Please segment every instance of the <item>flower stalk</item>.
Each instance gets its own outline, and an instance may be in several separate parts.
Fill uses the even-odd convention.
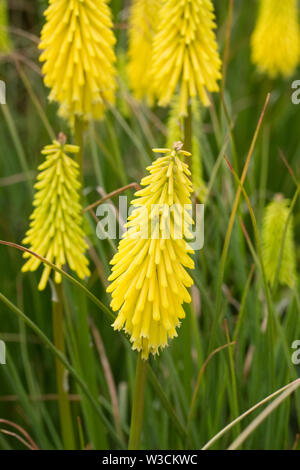
[[[185,116],[184,121],[184,146],[186,151],[192,154],[192,127],[193,123],[192,114],[192,109],[191,102],[188,106],[187,111],[187,116]]]
[[[57,384],[58,402],[60,419],[63,442],[65,450],[75,450],[76,448],[75,439],[73,430],[71,410],[68,394],[68,391],[65,385],[66,383],[66,375],[67,371],[61,361],[56,357],[56,374]],[[66,350],[65,345],[63,326],[63,294],[62,285],[55,283],[55,291],[53,292],[52,305],[53,333],[55,347],[64,355]]]
[[[139,352],[137,361],[135,383],[133,401],[133,405],[131,419],[130,434],[128,450],[139,450],[140,446],[141,435],[143,420],[144,406],[146,383],[147,375],[147,371],[148,361],[143,360],[141,354]]]
[[[82,359],[81,364],[82,372],[91,392],[96,399],[98,393],[97,382],[94,371],[94,359],[93,352],[91,348],[91,342],[86,299],[82,292],[78,292],[76,295],[76,302],[78,314],[78,329],[80,340],[80,347]],[[76,161],[79,166],[80,172],[79,178],[81,182],[81,192],[80,196],[81,204],[83,201],[83,183],[84,149],[84,133],[85,123],[83,118],[79,116],[75,116],[74,123],[74,142],[80,149],[77,155],[77,159]],[[85,404],[85,408],[87,419],[89,420],[93,435],[92,440],[94,448],[105,449],[107,448],[107,442],[105,430],[94,415],[89,404]],[[88,363],[89,367],[85,367]]]
[[[82,185],[83,183],[83,154],[84,132],[84,123],[82,118],[78,116],[75,117],[74,132],[74,139],[75,145],[79,146],[79,151],[76,156],[76,161],[79,166],[79,179]],[[81,187],[81,192],[83,188],[83,184]],[[79,199],[82,199],[82,195],[81,193],[81,198]]]

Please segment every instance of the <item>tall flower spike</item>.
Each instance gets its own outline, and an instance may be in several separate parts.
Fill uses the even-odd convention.
[[[212,0],[165,0],[164,4],[160,11],[158,31],[154,39],[153,72],[155,92],[161,106],[165,106],[169,104],[179,84],[180,108],[180,116],[187,115],[188,98],[199,96],[204,105],[210,105],[206,90],[214,92],[219,90],[217,82],[221,77],[221,62],[218,52],[218,48],[214,31],[216,26]]]
[[[39,47],[44,51],[39,58],[44,64],[42,69],[45,77],[45,85],[51,88],[50,99],[56,101],[60,104],[59,114],[73,123],[75,114],[87,120],[92,118],[99,119],[103,116],[107,104],[113,104],[115,100],[115,94],[116,84],[115,55],[113,47],[115,43],[115,39],[112,29],[112,23],[111,12],[106,0],[50,0],[50,5],[45,12],[46,22],[41,34],[41,42]]]
[[[5,53],[11,51],[12,47],[11,41],[10,38],[8,31],[8,24],[9,26],[8,17],[7,4],[6,0],[0,0],[0,51]]]
[[[292,75],[299,62],[300,52],[300,41],[297,0],[287,0],[283,1],[273,0],[260,0],[260,6],[259,15],[255,30],[252,36],[251,44],[252,48],[252,60],[257,66],[260,71],[266,73],[272,78],[279,75],[288,76]]]
[[[149,105],[153,104],[153,78],[151,68],[153,49],[152,45],[154,33],[157,29],[158,21],[158,13],[162,4],[162,0],[133,0],[130,13],[129,24],[129,60],[127,69],[130,86],[136,98],[139,100],[146,98]]]
[[[194,269],[194,263],[188,254],[193,252],[183,236],[190,237],[189,227],[193,224],[190,214],[192,185],[189,179],[190,172],[187,165],[181,160],[180,155],[191,155],[181,149],[182,143],[173,150],[163,149],[153,150],[166,155],[156,160],[148,169],[150,174],[140,182],[145,188],[136,193],[137,199],[132,201],[133,211],[127,222],[128,229],[119,245],[118,252],[111,262],[113,266],[110,278],[111,284],[107,291],[112,293],[111,307],[115,311],[119,311],[117,318],[113,325],[115,330],[123,329],[129,334],[134,349],[142,352],[143,359],[147,359],[150,353],[156,354],[168,344],[168,340],[177,336],[176,327],[180,327],[180,320],[186,316],[182,305],[191,301],[190,295],[187,289],[194,283],[185,268]]]
[[[285,284],[292,288],[296,280],[296,261],[293,228],[293,218],[291,217],[287,227],[287,231],[285,232],[290,210],[289,207],[289,201],[278,195],[273,202],[268,205],[265,212],[263,227],[263,259],[267,278],[271,285],[274,283],[278,267],[279,260],[281,255],[281,265],[278,279],[281,284]],[[281,251],[284,233],[285,235],[285,240],[282,253]]]
[[[80,147],[63,144],[64,135],[60,141],[54,141],[52,145],[46,146],[42,152],[47,158],[39,167],[39,173],[35,187],[37,191],[35,195],[33,204],[35,208],[31,216],[30,228],[27,232],[23,243],[30,246],[32,251],[44,257],[51,262],[62,268],[64,264],[68,263],[70,267],[82,279],[90,274],[88,267],[88,260],[85,255],[87,245],[84,240],[82,209],[80,202],[79,187],[80,189],[78,164],[66,153],[74,154],[78,153]],[[25,252],[23,258],[29,258],[21,270],[24,272],[37,270],[42,261]],[[39,290],[43,290],[46,286],[51,270],[50,266],[45,266],[39,285]],[[55,271],[55,279],[56,283],[61,283],[61,275]]]

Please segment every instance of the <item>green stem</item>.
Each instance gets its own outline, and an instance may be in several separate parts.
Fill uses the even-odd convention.
[[[64,388],[64,379],[65,371],[59,360],[56,360],[57,380],[59,399],[60,418],[61,422],[64,444],[73,450],[75,447],[73,431],[71,420],[70,404],[69,403],[67,394]],[[65,348],[63,330],[62,290],[61,286],[56,285],[56,291],[58,295],[57,302],[53,302],[53,318],[54,342],[57,348],[64,354]],[[80,176],[79,178],[82,185],[81,192],[83,188],[83,135],[84,123],[82,119],[78,117],[75,117],[75,144],[79,146],[80,150],[76,156],[76,160],[79,166]],[[81,201],[82,199],[82,193],[81,195]]]
[[[75,440],[72,423],[71,410],[67,391],[64,385],[66,373],[66,369],[58,358],[56,358],[56,374],[57,380],[58,400],[60,419],[63,441],[65,450],[75,450],[76,448]],[[53,312],[53,326],[54,346],[65,356],[65,346],[63,326],[63,293],[61,284],[55,284],[56,297],[52,299]]]
[[[188,106],[188,114],[184,120],[184,149],[192,154],[193,154],[193,120],[192,105],[191,102]],[[200,361],[201,353],[201,340],[199,332],[198,324],[198,320],[196,314],[194,306],[189,308],[191,316],[191,323],[192,331],[194,335],[195,343],[198,354],[198,361]],[[191,157],[187,157],[186,162],[189,166],[189,167],[192,172],[193,165],[191,160],[195,157],[192,155]],[[192,181],[194,184],[194,176],[192,173]]]
[[[84,124],[83,120],[79,117],[75,116],[74,132],[74,136],[75,144],[80,147],[79,151],[76,155],[76,162],[77,162],[79,166],[80,176],[80,182],[83,183],[83,146],[84,140],[83,138]]]
[[[91,121],[89,125],[89,140],[90,144],[91,156],[93,161],[96,179],[98,185],[105,189],[105,187],[101,168],[96,139],[95,125],[94,121]]]
[[[184,119],[184,150],[188,151],[188,152],[192,153],[192,108],[191,104],[189,104],[188,109],[188,114]]]
[[[131,419],[130,435],[129,444],[128,450],[139,450],[139,449],[143,419],[144,403],[147,369],[148,362],[143,360],[140,353],[137,360],[134,394],[133,399],[133,405]]]
[[[95,361],[93,351],[91,345],[91,340],[88,319],[88,314],[85,296],[80,292],[75,293],[75,301],[77,316],[78,347],[80,352],[81,360],[81,371],[94,398],[97,399],[98,395],[98,387],[96,375]],[[87,424],[88,422],[89,433],[93,446],[95,450],[103,450],[108,448],[107,438],[105,429],[94,414],[93,409],[83,396],[83,407]],[[80,174],[80,180],[83,188],[84,179],[83,174],[83,168],[84,122],[82,118],[75,116],[75,134],[74,136],[75,144],[80,147],[76,160],[79,166]],[[81,201],[83,201],[83,193],[81,193]]]

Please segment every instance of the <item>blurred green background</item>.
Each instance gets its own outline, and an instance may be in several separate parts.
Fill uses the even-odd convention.
[[[213,95],[213,107],[201,111],[201,125],[195,131],[201,150],[205,180],[210,182],[213,172],[217,171],[205,212],[205,247],[195,255],[196,263],[193,312],[189,308],[178,337],[160,357],[151,360],[152,367],[179,422],[185,425],[198,373],[209,353],[235,336],[237,343],[233,348],[225,349],[212,358],[204,372],[197,397],[197,408],[188,439],[181,436],[160,395],[150,379],[147,388],[142,447],[166,449],[199,448],[228,423],[263,398],[298,377],[299,369],[291,363],[291,343],[300,337],[298,292],[279,287],[271,296],[278,324],[271,338],[262,326],[266,317],[266,298],[260,273],[237,220],[233,231],[222,289],[222,308],[214,330],[217,281],[223,244],[236,189],[233,178],[225,162],[219,158],[220,165],[215,166],[228,133],[228,126],[219,95]],[[42,147],[49,144],[49,136],[35,100],[39,103],[56,134],[62,130],[72,139],[65,123],[56,117],[57,106],[47,102],[48,91],[44,87],[39,65],[37,43],[47,1],[8,0],[13,52],[0,55],[0,76],[7,84],[7,104],[0,109],[0,239],[20,244],[27,228],[32,206],[32,189]],[[288,80],[271,80],[258,73],[250,61],[250,40],[257,12],[257,1],[235,1],[225,95],[230,117],[234,122],[233,137],[240,174],[267,94],[272,94],[248,173],[246,188],[260,228],[264,206],[280,191],[288,198],[294,197],[296,187],[279,154],[279,148],[284,153],[296,176],[300,177],[299,142],[300,107],[291,103],[291,82],[300,77],[300,71]],[[112,0],[119,65],[119,87],[116,108],[108,112],[104,121],[90,126],[85,138],[85,206],[100,198],[99,189],[108,193],[126,184],[139,181],[152,157],[151,148],[165,145],[168,110],[159,108],[149,109],[135,101],[130,94],[124,72],[124,63],[127,46],[127,25],[129,1]],[[55,363],[53,355],[27,327],[0,303],[0,336],[7,344],[7,364],[0,367],[0,417],[17,423],[26,429],[41,449],[62,449],[56,398]],[[70,361],[80,372],[85,369],[92,378],[106,417],[114,425],[110,391],[102,361],[91,335],[91,357],[81,357],[81,341],[80,308],[86,308],[101,335],[106,356],[110,365],[118,397],[123,435],[127,435],[131,408],[136,355],[93,304],[82,306],[75,290],[66,281],[67,303],[66,336]],[[19,251],[0,246],[0,291],[31,318],[48,337],[52,339],[51,288],[39,293],[37,288],[40,272],[21,275],[22,257]],[[300,419],[300,396],[286,399],[243,444],[243,449],[288,449],[297,446]],[[93,248],[90,253],[92,274],[87,287],[108,306],[110,301],[104,289],[115,244],[96,239],[96,223],[89,215],[86,219],[86,229]],[[96,447],[119,448],[110,433],[104,440],[97,436],[97,417],[79,399],[79,392],[74,380],[70,379],[75,434],[79,443],[78,415],[82,420],[85,446],[93,442]],[[215,0],[218,42],[223,55],[229,4],[228,0]],[[213,448],[225,449],[261,409],[219,439]],[[0,433],[0,449],[24,448],[20,441]],[[242,197],[239,212],[255,245],[248,209]],[[294,209],[298,267],[299,263],[299,201]],[[232,142],[229,138],[225,156],[232,161]],[[227,321],[228,337],[222,319]],[[253,276],[248,279],[254,264]]]

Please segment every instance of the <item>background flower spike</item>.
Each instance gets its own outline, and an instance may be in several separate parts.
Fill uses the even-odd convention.
[[[251,44],[252,46],[252,60],[261,72],[267,73],[272,79],[279,75],[288,76],[292,75],[299,62],[300,52],[300,39],[297,0],[287,0],[283,1],[273,0],[260,0],[260,5],[259,14],[255,30],[252,36]]]
[[[281,284],[286,285],[292,288],[295,286],[296,278],[296,253],[294,241],[294,231],[293,216],[289,217],[290,212],[289,205],[289,200],[283,198],[282,195],[277,195],[273,201],[266,207],[263,226],[263,257],[266,274],[268,281],[273,285],[276,278],[279,261],[281,255],[281,264],[278,279]]]
[[[92,119],[101,119],[108,104],[112,105],[115,101],[116,77],[114,45],[116,40],[112,30],[113,26],[111,12],[106,0],[50,0],[50,5],[45,12],[46,22],[41,34],[41,42],[39,46],[43,52],[39,59],[44,62],[43,69],[45,85],[51,89],[49,98],[59,103],[59,114],[73,124],[75,114],[85,120]]]
[[[39,167],[39,172],[35,186],[36,191],[33,202],[34,210],[30,218],[30,227],[23,242],[25,245],[29,245],[32,251],[44,257],[61,268],[67,263],[70,267],[82,279],[90,274],[88,267],[88,260],[85,255],[87,248],[82,227],[83,221],[79,190],[80,189],[78,164],[66,154],[75,154],[79,152],[79,147],[72,145],[67,145],[65,134],[60,134],[59,139],[43,149],[42,154],[46,156],[45,160]],[[24,272],[37,270],[42,261],[25,252],[23,258],[29,258],[21,270]],[[45,288],[51,272],[51,267],[45,266],[39,285],[39,291]],[[61,275],[56,272],[55,277],[56,284],[61,282]]]
[[[141,100],[145,98],[150,107],[154,101],[153,79],[151,67],[153,52],[153,38],[154,34],[157,30],[159,14],[159,10],[164,2],[161,0],[133,0],[130,11],[129,24],[129,43],[127,72],[130,86],[136,99]]]
[[[155,93],[161,106],[168,106],[179,86],[179,115],[185,117],[188,113],[188,105],[189,99],[198,96],[204,105],[209,105],[207,91],[214,92],[219,91],[218,81],[221,77],[221,64],[214,30],[216,26],[213,5],[211,0],[166,0],[160,10],[158,30],[154,37],[153,52],[153,72]]]

